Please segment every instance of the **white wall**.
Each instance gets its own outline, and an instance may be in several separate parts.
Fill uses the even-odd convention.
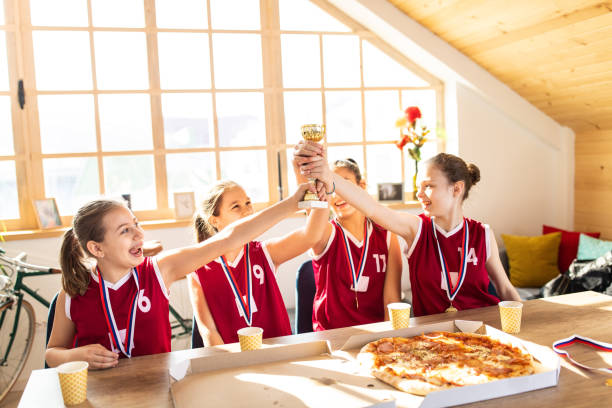
[[[465,211],[467,216],[489,223],[499,238],[500,233],[523,235],[536,235],[541,234],[542,223],[564,227],[566,223],[561,211],[564,198],[564,183],[559,176],[559,162],[563,162],[562,151],[545,142],[482,98],[477,92],[461,84],[457,84],[456,90],[459,143],[457,152],[467,163],[471,162],[477,165],[481,172],[481,180],[476,186],[465,203]]]

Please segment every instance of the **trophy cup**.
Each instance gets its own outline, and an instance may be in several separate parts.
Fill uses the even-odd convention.
[[[319,143],[325,135],[325,125],[312,124],[302,125],[301,127],[302,139]],[[302,209],[315,208],[328,208],[328,203],[324,201],[319,201],[317,195],[311,191],[307,191],[302,201],[299,202],[298,207]],[[316,179],[312,178],[308,178],[308,182],[313,186],[315,186]]]

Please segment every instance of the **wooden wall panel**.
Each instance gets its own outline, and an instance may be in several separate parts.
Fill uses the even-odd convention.
[[[575,223],[576,229],[582,230],[601,231],[603,239],[612,239],[612,126],[607,130],[591,131],[577,134],[575,155],[576,157],[575,208]]]

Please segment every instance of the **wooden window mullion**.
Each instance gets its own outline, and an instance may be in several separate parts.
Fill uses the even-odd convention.
[[[275,202],[280,199],[281,193],[278,188],[280,184],[283,188],[282,194],[285,198],[288,193],[288,183],[287,172],[281,169],[287,168],[285,149],[281,147],[285,145],[285,134],[282,83],[281,50],[281,44],[279,30],[280,26],[279,7],[278,0],[260,0],[262,59],[262,65],[266,130],[266,147],[269,196],[269,202]],[[279,179],[279,165],[281,170]]]
[[[165,149],[160,80],[158,50],[158,46],[156,24],[155,0],[145,0],[145,24],[147,47],[151,110],[154,162],[154,166],[156,185],[157,208],[162,213],[166,213],[166,216],[171,216],[168,199],[168,184],[166,164],[166,154],[162,152]]]

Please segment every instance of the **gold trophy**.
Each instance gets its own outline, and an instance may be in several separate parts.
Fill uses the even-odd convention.
[[[301,125],[302,139],[319,143],[325,136],[325,125],[311,124]],[[308,190],[304,195],[303,201],[299,202],[298,207],[302,209],[315,208],[328,208],[328,203],[324,201],[319,201],[317,195]],[[315,186],[316,179],[312,178],[308,178],[309,183],[313,186]]]

